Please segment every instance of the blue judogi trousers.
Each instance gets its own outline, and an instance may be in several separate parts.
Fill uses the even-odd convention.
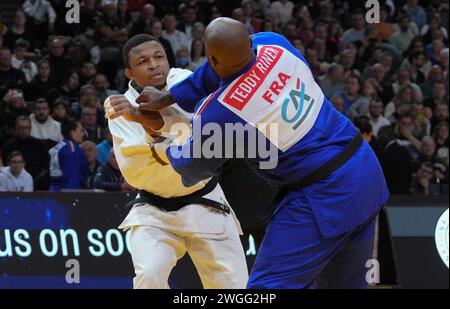
[[[327,238],[322,236],[310,205],[302,198],[295,198],[279,205],[271,220],[253,266],[247,286],[250,289],[270,288],[275,289],[336,288],[367,288],[366,274],[369,270],[366,266],[366,262],[371,258],[375,227],[375,216],[371,217],[368,221],[353,230],[338,236]]]

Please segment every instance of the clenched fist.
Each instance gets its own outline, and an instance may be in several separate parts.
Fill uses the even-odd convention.
[[[147,111],[142,111],[137,108],[130,103],[124,95],[112,95],[107,98],[104,103],[105,117],[109,119],[114,119],[121,116],[130,121],[137,122],[141,124],[146,130],[151,132],[159,129],[163,126],[164,122],[159,112]]]

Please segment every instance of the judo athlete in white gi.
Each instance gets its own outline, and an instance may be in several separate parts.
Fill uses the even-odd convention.
[[[180,122],[189,124],[190,115],[174,105],[158,113],[142,115],[138,113],[138,105],[135,101],[142,89],[147,86],[154,86],[161,89],[168,89],[175,83],[187,77],[191,72],[186,70],[169,68],[164,49],[157,39],[148,35],[141,34],[132,38],[124,45],[123,53],[127,77],[131,80],[128,91],[123,95],[110,96],[104,103],[106,115],[113,138],[113,147],[120,170],[128,183],[139,190],[141,199],[144,194],[153,196],[153,200],[179,200],[205,191],[211,191],[199,198],[206,198],[226,207],[230,214],[207,205],[194,202],[173,211],[167,211],[158,205],[141,202],[135,204],[119,228],[124,230],[131,229],[130,250],[135,270],[134,288],[169,288],[168,281],[169,274],[180,258],[187,252],[190,256],[199,274],[204,288],[245,288],[248,278],[248,271],[243,248],[239,236],[242,232],[239,223],[227,202],[221,187],[213,180],[207,180],[190,187],[183,186],[181,177],[171,166],[158,158],[157,149],[151,148],[162,137],[172,140],[176,137],[169,134],[171,125]],[[125,107],[137,111],[134,115],[114,117],[115,108],[121,109]],[[186,138],[190,133],[185,131]]]

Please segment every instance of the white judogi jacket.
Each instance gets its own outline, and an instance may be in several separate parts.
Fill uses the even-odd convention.
[[[113,146],[118,164],[123,176],[130,185],[138,189],[144,190],[156,195],[167,198],[183,196],[188,195],[203,188],[208,181],[201,182],[191,187],[184,187],[181,176],[169,165],[162,166],[153,156],[149,144],[153,142],[153,138],[149,135],[139,123],[128,121],[123,116],[109,121],[109,128],[113,137]],[[209,207],[198,205],[188,205],[177,211],[167,212],[153,206],[138,204],[138,207],[133,207],[128,215],[119,227],[121,229],[127,229],[132,226],[145,225],[153,226],[173,231],[204,237],[222,238],[227,230],[229,230],[230,219],[236,227],[238,233],[243,234],[240,225],[233,212],[228,215]],[[164,121],[164,126],[159,130],[163,136],[169,136],[170,128],[173,123],[185,122],[188,126],[191,115],[181,109],[178,105],[175,104],[160,111]],[[169,72],[165,90],[188,76],[191,72],[187,70],[173,68]],[[228,204],[219,185],[219,186],[205,197]],[[135,100],[139,94],[133,87],[131,81],[128,90],[124,95],[133,106],[138,106]]]

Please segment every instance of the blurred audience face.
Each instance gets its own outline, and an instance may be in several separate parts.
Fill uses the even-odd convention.
[[[245,17],[252,17],[253,13],[253,5],[251,1],[245,1],[242,5],[243,12]]]
[[[448,104],[444,104],[446,103],[442,104],[437,104],[435,110],[434,115],[438,122],[443,121],[448,121],[449,117],[449,115]]]
[[[430,157],[434,154],[436,149],[436,145],[434,140],[432,137],[428,136],[427,136],[422,139],[421,147],[421,151],[425,156]]]
[[[446,88],[444,82],[437,82],[433,84],[433,98],[440,100],[444,98],[446,95]]]
[[[94,82],[95,86],[99,92],[103,92],[107,90],[109,87],[109,82],[106,76],[102,74],[97,74]]]
[[[24,140],[30,137],[31,133],[31,122],[29,118],[25,119],[17,120],[16,125],[15,133],[17,138],[21,140]]]
[[[188,24],[192,24],[196,21],[197,17],[196,9],[193,7],[187,7],[184,12],[183,16],[184,22]]]
[[[11,65],[11,53],[9,49],[3,48],[5,49],[0,49],[0,69],[6,70],[10,69]]]
[[[352,16],[352,20],[353,26],[356,30],[360,30],[364,28],[364,22],[365,24],[364,17],[362,14],[355,14]]]
[[[89,163],[93,163],[96,162],[98,152],[95,143],[94,143],[91,141],[85,141],[80,145],[86,158]]]
[[[27,48],[20,46],[14,48],[14,54],[17,60],[23,60],[25,57],[27,53]]]
[[[383,104],[381,101],[377,100],[372,100],[369,105],[369,110],[370,116],[374,118],[378,118],[383,112]]]
[[[384,79],[385,74],[385,70],[383,66],[379,63],[372,65],[372,74],[375,79],[380,82],[381,81]]]
[[[193,25],[192,32],[192,38],[195,39],[202,39],[204,35],[206,28],[201,22],[197,22]]]
[[[129,53],[129,66],[131,67],[125,69],[125,73],[128,78],[134,80],[139,87],[153,86],[160,89],[166,84],[167,75],[170,68],[163,46],[159,43],[155,41],[151,41],[149,42],[145,42],[131,49]]]
[[[43,62],[39,64],[38,69],[38,73],[40,77],[42,80],[46,80],[49,78],[50,74],[50,66],[48,62]]]
[[[70,136],[71,140],[72,140],[78,144],[81,144],[83,141],[84,136],[84,132],[83,127],[80,122],[77,122],[77,125],[75,129],[70,132]]]
[[[398,124],[399,128],[399,132],[401,132],[405,130],[409,132],[412,132],[413,128],[413,121],[411,117],[409,116],[402,116]]]
[[[21,90],[13,89],[9,89],[6,95],[5,96],[4,101],[11,107],[15,109],[26,109],[26,103],[24,99],[23,94]]]
[[[448,123],[443,123],[438,127],[437,134],[437,138],[443,141],[447,140],[449,135],[449,127]]]
[[[150,28],[150,34],[155,37],[160,39],[163,29],[162,23],[159,21],[153,21]]]
[[[90,107],[86,107],[82,109],[81,118],[81,122],[83,125],[84,126],[88,128],[96,126],[97,112],[98,111],[94,108]]]
[[[366,80],[363,85],[363,87],[362,91],[364,95],[369,97],[373,96],[376,92],[376,90],[372,81],[370,80]]]
[[[175,30],[176,32],[177,21],[175,16],[173,15],[166,15],[164,19],[164,23],[165,29],[168,33],[173,33]]]
[[[79,83],[79,78],[77,73],[75,72],[71,74],[66,83],[67,88],[70,90],[74,90],[78,87]]]
[[[411,74],[409,70],[410,69],[404,68],[402,69],[400,69],[398,73],[397,78],[399,84],[402,85],[406,83],[411,81],[410,78],[411,78]]]
[[[345,85],[345,89],[348,95],[354,95],[358,93],[360,89],[359,83],[357,78],[353,77],[349,77],[346,82]]]
[[[128,10],[128,0],[119,0],[118,4],[118,8],[119,12],[124,13]]]
[[[46,99],[38,99],[36,102],[34,110],[35,117],[38,122],[40,123],[44,123],[47,121],[49,114],[49,107],[47,101],[44,100]]]
[[[344,102],[343,98],[339,96],[336,96],[332,98],[332,103],[335,109],[340,112],[343,112],[344,108]]]
[[[237,8],[232,11],[232,19],[236,20],[240,22],[245,23],[245,18],[243,10],[241,8]]]
[[[64,104],[58,104],[52,108],[52,118],[58,121],[61,121],[66,118],[67,112],[67,110]]]
[[[186,68],[189,64],[189,53],[187,49],[183,48],[179,50],[178,50],[176,54],[176,63],[178,67],[182,68]]]
[[[142,11],[142,15],[141,15],[144,20],[149,21],[153,19],[154,17],[155,10],[153,5],[149,4],[146,4],[143,9]]]
[[[62,57],[64,54],[64,46],[62,41],[58,39],[54,39],[51,43],[50,46],[50,53],[55,57]]]
[[[11,157],[8,163],[8,165],[10,168],[10,170],[11,174],[16,176],[20,175],[20,174],[25,166],[25,162],[23,156],[18,154]]]
[[[103,9],[104,13],[107,19],[112,19],[116,17],[116,7],[114,3],[112,2],[108,3],[103,7]]]
[[[84,62],[81,68],[81,74],[86,78],[90,78],[94,77],[97,73],[97,72],[96,68],[94,64],[90,62]]]
[[[14,26],[19,27],[24,27],[26,23],[26,16],[22,10],[18,10],[15,12],[14,21]]]
[[[401,17],[399,22],[399,26],[402,32],[407,32],[410,26],[410,20],[408,16],[404,16],[402,17]]]

